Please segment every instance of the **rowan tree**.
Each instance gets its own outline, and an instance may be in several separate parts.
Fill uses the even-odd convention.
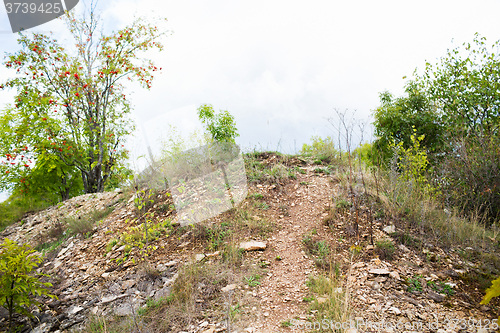
[[[64,18],[75,43],[65,47],[50,35],[20,33],[18,41],[20,48],[18,52],[6,55],[5,66],[15,71],[16,76],[0,84],[0,88],[10,88],[18,90],[13,107],[22,118],[16,120],[17,129],[16,140],[12,140],[11,152],[4,152],[4,157],[18,155],[23,146],[30,151],[35,159],[39,156],[56,156],[58,160],[52,160],[59,167],[76,168],[81,177],[85,194],[103,191],[107,181],[127,155],[124,145],[125,137],[133,131],[134,125],[129,116],[131,109],[124,84],[128,80],[139,83],[143,88],[150,89],[156,72],[160,70],[152,61],[139,57],[140,53],[151,49],[164,50],[160,40],[169,31],[161,31],[155,23],[138,18],[130,25],[108,35],[99,32],[100,21],[94,7],[79,19],[69,12]],[[36,141],[29,133],[33,130],[41,135]],[[4,175],[11,171],[5,163],[1,171]]]

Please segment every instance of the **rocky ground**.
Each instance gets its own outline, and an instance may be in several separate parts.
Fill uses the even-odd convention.
[[[340,272],[339,291],[349,298],[351,323],[358,322],[358,330],[351,328],[348,332],[485,332],[479,325],[495,331],[491,321],[499,316],[497,305],[479,305],[483,292],[463,277],[477,264],[459,257],[459,249],[443,249],[437,244],[423,242],[419,247],[405,246],[395,235],[403,226],[386,219],[376,219],[374,225],[374,240],[382,243],[390,241],[393,247],[381,248],[371,245],[366,207],[361,207],[359,238],[351,231],[352,212],[348,210],[342,218],[328,219],[333,200],[341,191],[338,180],[330,174],[318,172],[315,165],[301,164],[302,173],[296,172],[296,178],[274,184],[256,183],[249,186],[249,197],[240,205],[257,210],[254,220],[265,219],[273,222],[274,228],[267,236],[244,234],[236,240],[246,253],[243,265],[259,267],[262,277],[253,285],[247,280],[235,279],[218,290],[222,309],[228,304],[235,314],[231,323],[231,332],[287,332],[302,329],[311,331],[320,314],[310,306],[327,301],[328,295],[314,295],[315,301],[306,300],[312,294],[306,282],[312,276],[332,273],[332,268],[322,267],[304,244],[305,235],[329,244],[330,259],[335,261]],[[207,247],[206,241],[195,237],[195,231],[183,231],[176,222],[175,211],[168,208],[172,202],[165,192],[158,194],[150,210],[157,212],[156,220],[171,220],[169,232],[151,243],[156,248],[149,257],[152,273],[137,262],[125,259],[126,246],[119,243],[113,244],[139,215],[131,192],[118,190],[114,192],[82,195],[43,211],[27,216],[1,233],[0,237],[34,245],[48,244],[62,238],[54,232],[56,225],[68,217],[83,218],[86,212],[113,208],[111,213],[95,225],[94,230],[86,236],[76,235],[62,239],[61,244],[48,254],[39,271],[52,275],[53,291],[59,300],[44,299],[45,307],[32,321],[24,320],[24,332],[59,332],[80,331],[85,328],[87,319],[93,316],[110,317],[135,317],[148,300],[168,296],[182,266],[194,262],[208,266],[220,259],[221,253]],[[175,331],[208,333],[228,331],[226,316],[197,316],[184,328]],[[1,311],[0,329],[6,329],[6,312]],[[226,218],[222,215],[211,222],[220,224]],[[272,155],[266,157],[263,162],[274,163]],[[204,298],[195,301],[201,304],[209,302]],[[265,209],[255,209],[262,202]],[[254,194],[262,195],[257,201]]]

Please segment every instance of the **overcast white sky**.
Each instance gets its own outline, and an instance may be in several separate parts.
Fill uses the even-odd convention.
[[[206,1],[102,0],[99,5],[106,31],[122,28],[133,20],[133,16],[163,16],[169,20],[165,27],[174,33],[164,39],[165,51],[147,54],[163,69],[149,92],[134,85],[131,99],[135,105],[134,114],[140,122],[151,122],[146,127],[150,144],[156,149],[156,140],[169,123],[185,134],[200,127],[195,109],[203,103],[210,103],[217,109],[227,109],[234,115],[241,136],[236,140],[242,147],[271,149],[292,152],[313,135],[333,135],[332,129],[324,119],[334,115],[333,108],[356,110],[356,119],[368,119],[371,111],[379,105],[378,94],[386,89],[398,95],[403,92],[404,76],[410,77],[416,67],[423,69],[426,60],[434,62],[449,49],[471,40],[477,31],[490,42],[500,39],[500,1],[318,1],[266,0],[240,1],[218,0]],[[11,34],[5,9],[0,6],[0,52],[13,52],[17,50],[16,35]],[[38,27],[31,31],[53,31],[63,40],[64,25],[58,20]],[[136,156],[144,150],[142,133],[138,132],[135,141],[131,141]],[[0,91],[0,107],[12,101],[12,93]],[[0,82],[11,73],[0,68]],[[82,10],[85,2],[81,0],[74,10]]]

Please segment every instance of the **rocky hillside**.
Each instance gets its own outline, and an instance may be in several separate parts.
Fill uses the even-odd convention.
[[[57,300],[41,299],[45,307],[30,320],[16,318],[24,327],[23,332],[204,332],[287,332],[301,328],[307,331],[331,331],[342,326],[348,332],[476,332],[493,327],[491,320],[499,316],[498,304],[480,305],[484,287],[498,269],[497,253],[491,253],[486,272],[475,247],[446,246],[408,222],[380,214],[381,204],[359,186],[353,189],[359,206],[353,206],[340,173],[332,167],[319,166],[298,158],[287,158],[273,154],[259,154],[246,165],[250,183],[248,197],[236,208],[195,226],[179,227],[171,198],[166,191],[154,193],[145,211],[137,210],[134,191],[128,190],[80,196],[38,213],[30,214],[1,232],[1,237],[32,245],[47,257],[37,271],[49,274]],[[0,311],[0,330],[7,328],[6,311]],[[148,239],[146,243],[143,222],[148,219]],[[357,329],[346,324],[358,322]],[[352,227],[358,221],[358,230]]]

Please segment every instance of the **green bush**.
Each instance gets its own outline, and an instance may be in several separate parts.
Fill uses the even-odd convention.
[[[21,220],[23,216],[27,213],[32,212],[36,212],[44,209],[50,206],[52,202],[44,200],[35,196],[29,197],[22,195],[13,193],[6,201],[0,203],[0,231],[4,230],[8,226]]]
[[[220,110],[217,114],[213,109],[212,105],[208,104],[204,104],[197,109],[199,118],[205,127],[205,130],[210,133],[213,140],[223,142],[235,143],[235,138],[239,136],[237,132],[236,124],[232,115],[226,110]]]
[[[324,139],[319,136],[311,136],[311,144],[303,144],[301,151],[301,154],[314,157],[316,160],[313,162],[316,164],[331,164],[335,160],[338,155],[338,153],[334,145],[333,139],[329,136]]]
[[[53,286],[49,283],[40,281],[39,277],[48,275],[38,273],[32,274],[33,269],[37,267],[42,261],[42,257],[35,255],[35,251],[25,244],[20,246],[16,243],[6,238],[0,246],[0,304],[9,311],[9,327],[13,331],[13,315],[15,312],[29,316],[32,316],[28,309],[33,305],[38,306],[41,304],[32,297],[44,295],[53,298],[58,298],[54,295],[50,294],[46,288]]]
[[[446,155],[441,168],[440,181],[445,202],[464,211],[466,216],[476,215],[486,219],[484,222],[493,223],[500,220],[500,179],[498,176],[500,173],[500,137],[492,135],[486,136],[480,137],[470,137],[455,141],[455,151]]]

